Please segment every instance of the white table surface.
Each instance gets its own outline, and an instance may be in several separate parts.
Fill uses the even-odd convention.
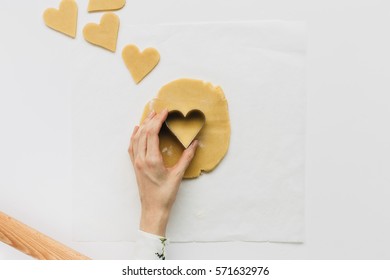
[[[390,258],[390,132],[389,126],[390,114],[390,2],[386,0],[330,0],[326,1],[250,0],[200,0],[196,1],[176,0],[153,0],[128,1],[127,8],[117,13],[128,24],[151,23],[277,19],[294,20],[306,20],[309,26],[307,73],[308,110],[307,114],[306,235],[306,244],[244,243],[195,243],[171,244],[169,248],[171,259],[351,259]],[[53,73],[62,73],[61,65],[51,64],[50,69],[44,69],[34,54],[40,44],[52,44],[61,40],[63,44],[55,44],[56,48],[45,50],[48,61],[64,56],[72,44],[84,44],[80,31],[86,22],[97,21],[99,14],[88,15],[85,11],[87,0],[79,0],[80,14],[77,41],[65,40],[45,28],[40,16],[45,8],[57,5],[58,0],[24,1],[3,0],[0,14],[0,210],[93,258],[100,259],[130,259],[133,243],[76,243],[71,240],[72,218],[71,159],[71,96],[63,89],[45,85],[45,79],[57,77]],[[26,256],[5,245],[0,243],[0,259],[29,259]],[[19,55],[26,59],[15,61]],[[35,73],[46,73],[44,77]]]

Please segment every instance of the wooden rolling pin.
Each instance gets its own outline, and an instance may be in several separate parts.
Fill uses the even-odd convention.
[[[75,251],[43,234],[16,220],[1,212],[0,213],[0,241],[5,243],[26,254],[34,258],[42,260],[88,260],[89,258]]]

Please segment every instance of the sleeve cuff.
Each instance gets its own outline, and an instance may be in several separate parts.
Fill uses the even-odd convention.
[[[136,242],[135,247],[136,259],[143,260],[166,260],[166,245],[170,242],[168,242],[167,238],[149,233],[145,232],[141,230],[138,230]]]

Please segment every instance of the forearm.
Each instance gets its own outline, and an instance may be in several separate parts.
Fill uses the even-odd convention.
[[[169,210],[142,210],[140,224],[140,230],[149,233],[160,236],[166,236],[166,230],[169,218]]]

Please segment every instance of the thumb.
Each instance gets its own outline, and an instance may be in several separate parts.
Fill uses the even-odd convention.
[[[182,177],[190,164],[195,155],[199,142],[198,140],[195,140],[183,153],[180,159],[177,163],[174,168]]]

